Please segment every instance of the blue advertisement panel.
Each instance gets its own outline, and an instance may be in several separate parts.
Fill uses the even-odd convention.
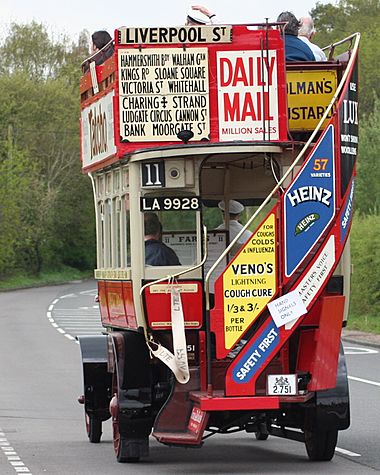
[[[285,193],[284,200],[285,252],[285,271],[287,278],[293,273],[306,256],[325,230],[335,215],[334,138],[334,128],[331,124],[326,130],[320,142],[295,180]]]
[[[280,340],[280,331],[272,320],[257,337],[244,353],[233,366],[232,371],[232,379],[237,383],[245,384],[251,380],[251,379],[275,351]]]
[[[349,229],[353,214],[353,202],[355,186],[355,181],[353,178],[349,194],[348,195],[343,213],[340,225],[341,225],[341,243],[343,243],[346,238],[348,230]]]

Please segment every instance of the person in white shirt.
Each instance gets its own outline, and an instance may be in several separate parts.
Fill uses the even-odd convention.
[[[194,5],[190,7],[187,13],[186,26],[198,25],[211,25],[215,23],[216,15],[210,11],[202,5]]]
[[[229,200],[228,205],[228,220],[226,219],[225,206],[225,202],[221,200],[218,204],[219,209],[222,211],[224,218],[224,222],[215,229],[218,229],[229,229],[229,236],[230,242],[235,238],[243,227],[243,226],[239,221],[240,216],[244,209],[244,206],[239,202],[235,200]],[[237,250],[251,237],[252,233],[247,230],[245,230],[239,238],[231,253],[232,257],[236,254]],[[227,227],[227,220],[228,222],[228,228]]]
[[[316,32],[313,21],[310,16],[300,18],[299,23],[300,21],[300,27],[298,33],[298,38],[305,42],[313,52],[316,61],[328,61],[325,54],[320,47],[313,43],[311,41]]]

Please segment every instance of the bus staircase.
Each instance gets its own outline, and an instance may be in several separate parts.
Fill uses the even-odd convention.
[[[344,298],[341,294],[332,296],[326,294],[314,303],[313,307],[290,329],[282,332],[281,343],[276,352],[259,371],[253,380],[241,391],[231,384],[231,368],[234,362],[243,352],[245,348],[250,348],[258,338],[262,329],[273,321],[268,309],[264,311],[243,336],[246,341],[244,346],[238,343],[232,352],[233,356],[228,356],[217,360],[214,355],[207,357],[207,332],[200,332],[199,367],[190,367],[190,381],[184,385],[176,382],[168,401],[156,418],[153,434],[159,442],[169,445],[198,447],[203,444],[203,434],[208,422],[210,411],[259,411],[263,412],[280,409],[281,404],[296,403],[305,403],[312,397],[315,391],[335,386],[336,374],[332,372],[328,377],[322,377],[323,369],[326,365],[326,360],[337,359],[339,354],[339,348],[336,344],[340,339],[344,306]],[[302,366],[310,367],[307,360],[313,355],[318,357],[311,367],[311,372],[303,375],[304,379],[303,386],[305,390],[294,396],[265,396],[266,374],[276,374],[289,373],[289,344],[289,339],[299,327],[301,329],[298,356],[298,371],[302,374]],[[209,323],[217,338],[223,324],[223,309],[214,308],[208,314]],[[313,261],[329,238],[331,232],[327,230],[308,257],[308,262]],[[286,285],[286,292],[294,290],[304,276],[307,267],[305,264],[292,281]],[[327,278],[319,293],[324,293],[329,282]],[[223,433],[223,428],[214,431]],[[325,338],[317,338],[321,334]]]
[[[172,393],[156,418],[153,434],[159,442],[170,445],[201,446],[211,411],[252,411],[263,412],[280,409],[282,404],[307,402],[318,391],[335,387],[345,297],[330,281],[344,248],[335,249],[335,260],[321,286],[307,309],[307,313],[299,318],[291,327],[279,329],[279,341],[274,351],[248,383],[239,386],[234,384],[232,374],[234,367],[247,355],[264,330],[274,324],[268,309],[264,308],[259,316],[242,335],[247,341],[243,346],[240,340],[234,348],[233,357],[226,351],[214,351],[211,334],[215,334],[216,346],[223,335],[223,305],[220,300],[210,311],[209,290],[209,280],[211,274],[239,238],[240,233],[210,269],[205,279],[206,313],[206,331],[199,331],[199,366],[190,368],[191,379],[184,385],[177,382],[173,385]],[[291,166],[242,230],[241,235],[275,195],[279,198],[270,213],[278,217],[277,262],[282,263],[283,257],[278,244],[283,241],[284,208],[283,204],[285,193],[297,178],[297,174],[286,189],[282,190],[282,185],[298,164],[302,164],[301,170],[321,142],[328,127],[318,137],[325,119],[332,113],[329,124],[333,123],[337,116],[335,105],[349,74],[343,74],[335,94],[320,121]],[[278,295],[283,295],[297,289],[311,267],[315,263],[331,240],[339,235],[339,222],[343,214],[345,203],[343,199],[340,203],[336,202],[336,210],[333,218],[290,278],[286,279],[280,263],[278,272]],[[266,374],[292,373],[301,374],[300,393],[294,396],[266,396]],[[297,356],[294,364],[289,366],[290,338],[299,329]],[[211,434],[242,430],[243,426],[233,429],[228,427],[208,428]],[[295,433],[292,438],[300,440],[301,434]],[[355,55],[353,54],[347,66],[348,71]],[[220,275],[216,284],[222,285]],[[326,372],[326,367],[335,368]],[[219,342],[220,349],[225,345]],[[281,428],[276,435],[281,435]],[[238,254],[229,264],[233,263]]]

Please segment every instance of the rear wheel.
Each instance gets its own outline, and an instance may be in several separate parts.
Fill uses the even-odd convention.
[[[330,461],[334,455],[337,442],[338,433],[338,429],[331,429],[333,430],[305,431],[305,444],[307,453],[310,460],[315,461]]]
[[[119,405],[118,396],[118,379],[115,371],[113,378],[113,393],[114,395],[110,403],[110,411],[112,416],[113,438],[113,444],[116,457],[117,461],[121,463],[133,463],[139,461],[139,457],[134,456],[130,456],[130,449],[128,445],[129,440],[121,436],[120,431]]]
[[[101,438],[102,432],[102,421],[93,416],[91,416],[86,413],[85,415],[86,421],[86,427],[89,440],[92,443],[99,443]]]
[[[258,426],[258,431],[255,432],[255,436],[257,440],[263,441],[268,439],[269,435],[266,423],[260,423]]]

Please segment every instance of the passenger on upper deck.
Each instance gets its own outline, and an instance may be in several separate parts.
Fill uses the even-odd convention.
[[[92,53],[94,54],[103,50],[99,54],[94,57],[94,60],[97,66],[105,62],[108,58],[112,56],[114,49],[112,43],[111,44],[112,39],[109,33],[104,30],[93,32],[92,37]],[[108,43],[110,46],[102,50]]]
[[[315,57],[315,61],[327,61],[326,55],[319,46],[311,42],[311,40],[316,32],[313,21],[310,16],[300,18],[300,26],[298,34],[298,37],[307,44],[312,51]]]
[[[315,61],[314,55],[312,51],[308,45],[300,39],[298,37],[298,31],[300,26],[299,22],[292,12],[283,12],[277,17],[277,22],[287,22],[284,29],[285,37],[285,57],[286,61]]]
[[[197,25],[209,25],[214,23],[216,15],[211,12],[205,7],[201,5],[194,5],[188,10],[186,22],[186,26]]]
[[[168,266],[181,265],[177,255],[172,249],[164,244],[161,239],[162,237],[162,225],[157,215],[151,212],[144,213],[144,229],[145,251],[145,264],[152,266]]]

